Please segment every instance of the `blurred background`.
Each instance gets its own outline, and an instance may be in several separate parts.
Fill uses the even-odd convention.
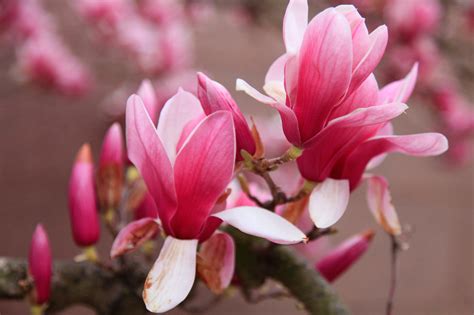
[[[42,82],[44,73],[22,61],[25,44],[15,36],[11,39],[6,14],[9,4],[0,4],[2,35],[0,46],[0,172],[0,256],[26,257],[31,235],[36,224],[41,221],[48,230],[55,259],[70,259],[78,253],[70,232],[67,203],[68,180],[74,156],[83,142],[90,142],[97,158],[103,135],[113,121],[121,119],[126,97],[137,89],[142,79],[152,78],[158,92],[166,97],[166,90],[175,90],[178,85],[193,86],[195,79],[193,70],[205,71],[228,88],[245,113],[255,115],[274,115],[245,95],[234,91],[235,78],[244,78],[255,87],[261,87],[268,67],[284,50],[281,34],[281,22],[287,1],[223,1],[214,6],[201,2],[190,1],[186,7],[185,33],[172,33],[169,42],[181,46],[181,51],[188,59],[184,64],[150,72],[146,70],[149,60],[138,66],[131,62],[137,55],[102,29],[85,12],[87,0],[80,11],[72,1],[44,0],[40,4],[55,24],[54,33],[88,70],[88,79],[64,88],[49,76],[47,82]],[[462,118],[471,117],[474,92],[474,17],[472,4],[467,1],[447,1],[440,4],[437,25],[426,31],[431,44],[406,52],[413,41],[405,35],[392,42],[378,75],[380,85],[389,80],[401,78],[406,72],[404,63],[415,57],[427,59],[418,92],[411,100],[409,112],[394,121],[397,134],[433,131],[444,131],[454,139],[451,145],[456,151],[440,158],[414,158],[391,155],[377,171],[389,179],[394,204],[403,223],[410,227],[409,240],[410,248],[400,254],[400,273],[395,308],[395,314],[418,315],[472,315],[474,310],[474,260],[473,249],[474,173],[472,137],[463,129],[461,133],[453,127],[461,125]],[[335,283],[336,290],[354,314],[382,314],[388,289],[389,275],[389,239],[377,225],[368,210],[365,199],[365,187],[361,187],[351,197],[350,208],[337,226],[339,233],[333,238],[336,242],[367,228],[373,228],[377,233],[369,251],[352,269]],[[292,300],[271,300],[255,305],[248,304],[237,294],[216,307],[208,314],[303,314]],[[359,1],[369,25],[379,25],[390,20],[380,1]],[[26,314],[28,309],[26,303],[0,301],[0,315]],[[463,107],[462,114],[444,117],[451,110],[443,96],[454,90]],[[420,17],[406,18],[414,23],[429,15],[429,1],[421,1]],[[310,17],[327,5],[337,5],[336,1],[313,1]],[[93,314],[89,309],[78,305],[60,314]],[[105,233],[101,246],[106,253],[111,241]],[[41,51],[40,43],[33,43],[32,51]],[[187,36],[189,41],[179,44],[181,36]],[[438,49],[434,53],[419,56],[433,49]],[[185,314],[178,309],[171,314]]]

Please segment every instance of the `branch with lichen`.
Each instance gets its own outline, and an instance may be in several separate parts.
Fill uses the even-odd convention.
[[[257,238],[247,236],[236,230],[227,230],[234,237],[237,251],[236,272],[242,291],[249,298],[251,290],[259,288],[268,278],[280,282],[303,307],[312,315],[340,315],[349,314],[332,289],[322,277],[314,270],[301,261],[289,250],[281,246],[268,246],[267,242]],[[55,263],[53,278],[52,296],[48,307],[47,314],[53,314],[74,305],[83,304],[95,310],[98,315],[147,314],[140,294],[146,274],[146,269],[139,265],[133,265],[117,271],[108,270],[90,262],[77,263],[69,261],[60,261]],[[24,260],[2,257],[0,261],[0,299],[13,299],[20,300],[28,297],[30,290],[28,286],[27,265]]]

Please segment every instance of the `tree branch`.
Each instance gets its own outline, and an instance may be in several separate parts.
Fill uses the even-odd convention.
[[[349,314],[327,283],[317,272],[295,257],[290,250],[282,246],[269,246],[268,241],[247,235],[229,227],[228,232],[234,237],[236,245],[236,271],[241,289],[245,296],[249,297],[251,290],[260,287],[269,277],[282,283],[296,299],[302,303],[310,315],[345,315]],[[89,262],[78,263],[65,261],[61,261],[54,264],[51,302],[46,313],[51,314],[76,304],[83,304],[89,306],[101,315],[147,314],[140,293],[142,289],[147,270],[139,265],[124,265],[124,269],[115,272],[101,267]],[[27,279],[26,262],[20,259],[4,258],[0,257],[0,299],[22,299],[28,296],[28,289],[20,284]]]
[[[95,310],[99,314],[104,315],[147,314],[140,295],[137,291],[142,287],[146,275],[138,267],[130,268],[117,273],[101,268],[93,263],[87,262],[78,263],[66,261],[55,262],[53,273],[52,293],[47,313],[51,314],[76,304],[84,304]],[[0,257],[0,299],[23,299],[29,295],[28,289],[20,284],[27,279],[27,265],[25,261],[18,259]]]
[[[296,257],[287,247],[281,246],[271,246],[264,240],[244,234],[232,228],[229,228],[225,230],[232,235],[236,244],[236,273],[239,281],[243,288],[244,296],[251,297],[250,290],[260,287],[268,277],[279,282],[288,289],[295,299],[302,303],[309,314],[314,315],[348,315],[349,312],[338,298],[330,286],[319,274],[314,268],[310,268],[302,261]]]

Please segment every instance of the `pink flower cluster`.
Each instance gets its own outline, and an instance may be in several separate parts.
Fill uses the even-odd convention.
[[[346,5],[327,9],[308,22],[308,6],[306,0],[290,0],[284,20],[282,33],[287,51],[272,64],[265,78],[264,95],[242,80],[237,80],[237,88],[277,110],[281,120],[281,139],[274,141],[267,134],[277,135],[278,124],[271,120],[268,126],[256,124],[251,128],[228,89],[201,73],[197,74],[197,95],[180,88],[162,107],[149,81],[145,81],[135,95],[129,96],[126,107],[126,140],[128,157],[138,175],[126,177],[142,178],[146,188],[132,221],[117,234],[111,249],[112,258],[134,250],[160,234],[164,236],[164,244],[144,284],[143,298],[148,310],[157,313],[167,312],[186,299],[198,275],[213,292],[219,293],[230,284],[234,271],[235,246],[232,237],[218,228],[225,224],[251,235],[264,238],[276,244],[296,244],[309,240],[304,231],[329,228],[340,219],[346,210],[351,193],[366,179],[368,186],[367,202],[376,220],[388,234],[397,235],[402,231],[392,202],[386,178],[365,172],[381,163],[387,153],[396,152],[416,156],[435,156],[448,149],[447,139],[439,133],[429,133],[394,136],[390,121],[407,110],[406,102],[414,89],[418,68],[416,64],[405,78],[379,88],[373,72],[384,54],[388,38],[387,27],[381,26],[370,33],[364,19],[354,7]],[[109,130],[103,144],[98,172],[94,173],[90,148],[86,144],[79,152],[71,175],[69,199],[73,233],[76,243],[84,248],[96,244],[99,234],[97,196],[102,210],[118,209],[124,180],[124,150],[119,125],[114,125]],[[285,160],[297,160],[275,170],[271,169],[265,174],[287,182],[285,190],[307,192],[304,197],[295,202],[276,207],[275,212],[259,207],[264,204],[248,197],[249,189],[254,198],[273,197],[250,179],[252,183],[241,191],[232,184],[236,176],[246,176],[244,169],[252,171],[253,164],[263,160],[266,151],[277,151],[289,146]],[[330,281],[335,280],[366,251],[374,232],[357,234],[323,256],[314,266]],[[98,8],[96,2],[82,2],[98,9],[88,11],[90,16],[109,23],[105,25],[114,34],[122,9],[116,4]],[[148,14],[161,23],[169,18],[147,8]]]
[[[451,162],[460,163],[468,159],[472,154],[469,149],[469,140],[474,134],[474,105],[461,94],[459,85],[451,69],[450,62],[443,54],[435,37],[436,31],[440,29],[442,25],[443,12],[441,3],[437,0],[410,1],[398,0],[387,0],[384,9],[384,15],[388,25],[392,31],[392,38],[389,49],[389,66],[386,72],[397,73],[408,68],[410,62],[418,61],[420,65],[420,81],[427,103],[432,104],[439,123],[439,129],[445,133],[450,140],[451,148],[448,152]]]
[[[94,30],[99,40],[119,49],[128,57],[145,73],[152,74],[177,71],[189,66],[191,59],[191,35],[186,20],[186,14],[183,4],[177,1],[165,0],[141,1],[137,2],[128,0],[81,0],[76,3],[77,10],[80,14]]]
[[[7,1],[3,5],[5,9],[0,17],[0,30],[6,31],[8,39],[13,42],[17,50],[17,70],[21,79],[35,82],[44,87],[53,88],[66,95],[81,95],[90,87],[91,81],[88,69],[71,52],[57,33],[54,21],[44,9],[40,0]]]

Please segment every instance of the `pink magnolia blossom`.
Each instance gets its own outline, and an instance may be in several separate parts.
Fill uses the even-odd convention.
[[[81,0],[77,4],[77,10],[89,24],[100,38],[102,42],[117,48],[132,60],[141,71],[151,74],[157,74],[165,72],[182,70],[190,65],[191,59],[191,34],[182,13],[184,9],[182,3],[162,0],[133,2],[124,0],[112,1],[108,0],[100,1]]]
[[[77,245],[84,247],[93,245],[98,241],[100,233],[100,228],[96,198],[95,189],[94,168],[91,151],[89,144],[84,144],[79,151],[76,157],[72,171],[69,184],[69,205],[71,225],[74,239]]]
[[[446,138],[441,134],[429,133],[399,136],[392,135],[389,120],[401,114],[407,107],[399,102],[406,102],[413,90],[416,79],[416,65],[405,79],[391,83],[379,91],[374,77],[370,76],[361,86],[358,90],[333,112],[336,117],[315,138],[314,146],[305,150],[297,162],[301,175],[307,180],[318,183],[310,196],[310,214],[317,227],[324,228],[333,225],[343,214],[348,204],[350,192],[358,186],[366,169],[372,160],[372,165],[379,163],[375,159],[379,159],[389,152],[398,152],[414,156],[431,156],[438,155],[446,151],[448,146]]]
[[[0,28],[4,28],[9,31],[4,37],[12,42],[16,49],[17,56],[16,69],[17,77],[23,81],[32,81],[44,87],[55,89],[64,94],[75,96],[84,94],[90,88],[91,82],[90,73],[86,67],[67,47],[57,32],[55,22],[43,7],[41,0],[24,0],[24,1],[5,2],[5,12],[0,13]]]
[[[214,207],[227,187],[233,176],[236,144],[232,114],[227,111],[217,111],[206,117],[198,99],[190,93],[181,90],[166,103],[161,112],[157,128],[153,124],[140,97],[135,94],[128,99],[126,118],[128,151],[130,159],[139,170],[157,207],[161,226],[167,236],[158,258],[147,277],[143,295],[147,309],[153,312],[164,312],[173,308],[185,299],[192,287],[196,276],[196,256],[198,243],[207,240],[223,221],[246,233],[266,238],[276,243],[289,244],[301,242],[305,239],[304,233],[279,216],[258,207],[240,207],[212,213]]]
[[[242,160],[241,150],[244,150],[253,155],[256,149],[256,145],[246,120],[239,108],[226,88],[217,82],[212,80],[202,73],[198,73],[198,86],[197,95],[206,115],[209,115],[217,111],[223,110],[232,113],[233,121],[235,127],[236,137],[236,160],[238,161]]]
[[[328,253],[316,263],[315,267],[327,281],[332,282],[336,280],[340,276],[358,260],[367,250],[375,233],[369,229],[368,231],[358,234],[346,240]]]
[[[90,87],[91,83],[91,79],[88,71],[76,57],[72,55],[62,42],[53,36],[47,35],[43,35],[28,39],[25,43],[21,45],[17,53],[19,71],[26,80],[30,80],[36,82],[44,87],[54,88],[66,95],[83,95]]]
[[[384,14],[393,36],[398,37],[405,41],[412,41],[420,35],[423,34],[432,33],[436,28],[438,26],[441,14],[441,5],[438,0],[419,0],[415,1],[397,0],[388,0],[384,10]]]
[[[470,138],[474,133],[474,111],[472,108],[472,104],[459,93],[454,84],[445,84],[443,81],[443,86],[437,86],[433,88],[432,95],[432,101],[436,108],[438,119],[441,124],[441,129],[447,136],[450,142],[450,149],[448,152],[448,156],[452,162],[459,164],[467,160],[472,154],[472,149],[470,143]]]
[[[184,9],[181,3],[177,1],[171,0],[144,0],[139,2],[139,9],[141,14],[151,20],[155,23],[159,25],[167,24],[171,23],[175,20],[184,18]]]
[[[52,276],[52,256],[48,236],[45,230],[41,224],[38,224],[33,234],[29,252],[28,267],[29,274],[30,274],[34,281],[34,301],[38,306],[48,302],[50,296]]]
[[[327,126],[331,118],[331,114],[347,100],[369,76],[381,59],[387,43],[387,30],[385,26],[381,26],[369,34],[363,19],[353,6],[340,6],[323,11],[307,23],[308,8],[306,0],[291,0],[288,6],[283,23],[283,35],[287,52],[276,60],[271,66],[266,76],[264,89],[269,96],[262,95],[242,80],[237,80],[237,89],[242,90],[258,100],[277,109],[281,117],[285,134],[289,142],[298,147],[307,148],[313,145],[315,136]],[[377,109],[368,109],[369,112]]]

